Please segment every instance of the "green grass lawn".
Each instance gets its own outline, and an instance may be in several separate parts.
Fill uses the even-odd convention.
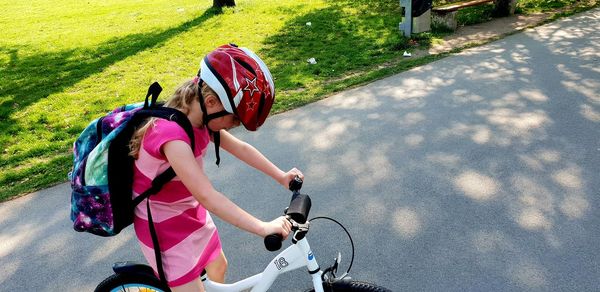
[[[255,50],[269,65],[275,78],[278,95],[275,112],[283,111],[315,100],[324,95],[389,73],[371,70],[374,66],[397,58],[399,49],[407,42],[397,30],[400,14],[397,0],[379,1],[375,4],[365,0],[277,0],[236,0],[237,6],[219,11],[211,10],[212,0],[187,0],[124,1],[120,0],[86,1],[0,1],[0,26],[3,36],[0,40],[0,194],[0,200],[65,181],[71,164],[71,145],[83,128],[93,119],[118,106],[142,100],[147,86],[157,80],[165,87],[163,99],[179,84],[196,73],[202,56],[219,45],[232,42]],[[344,78],[350,72],[369,72],[353,78]],[[312,66],[305,61],[313,56],[318,63]]]
[[[230,42],[253,49],[269,65],[276,80],[277,96],[274,112],[281,112],[316,100],[334,92],[390,75],[441,57],[435,56],[402,60],[402,51],[412,48],[398,30],[400,8],[397,0],[236,0],[237,6],[219,11],[211,9],[212,0],[140,0],[38,1],[14,1],[0,0],[0,27],[2,34],[0,41],[0,201],[65,181],[71,166],[71,146],[81,130],[93,119],[121,105],[142,100],[148,85],[157,80],[165,87],[163,99],[180,83],[196,74],[201,58],[216,46]],[[414,36],[420,46],[428,46],[439,34],[426,33]],[[316,65],[307,64],[306,60],[315,57]]]

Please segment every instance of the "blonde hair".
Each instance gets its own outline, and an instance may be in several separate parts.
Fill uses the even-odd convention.
[[[163,106],[176,109],[187,115],[189,113],[190,109],[194,102],[199,102],[199,98],[197,94],[198,90],[198,84],[193,80],[189,80],[179,86]],[[130,150],[129,155],[137,159],[143,138],[149,127],[154,126],[154,125],[157,118],[149,118],[139,126],[139,127],[134,133],[130,141],[129,146]],[[217,94],[203,82],[202,89],[202,95],[205,96],[212,95],[217,96]]]

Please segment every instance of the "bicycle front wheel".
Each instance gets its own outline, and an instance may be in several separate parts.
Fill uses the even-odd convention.
[[[146,277],[138,275],[122,274],[115,274],[102,281],[93,292],[170,292],[169,288],[162,285],[159,280],[153,277]]]
[[[325,292],[344,291],[348,291],[361,292],[359,291],[368,292],[393,292],[386,288],[371,283],[353,280],[339,280],[341,281],[329,282],[323,282],[323,287]],[[311,289],[310,292],[314,292],[314,289]]]

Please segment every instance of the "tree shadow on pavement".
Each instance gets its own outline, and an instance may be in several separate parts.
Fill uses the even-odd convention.
[[[533,290],[568,289],[591,290],[598,286],[599,273],[595,266],[600,256],[595,246],[598,239],[598,180],[600,121],[598,67],[600,38],[596,12],[552,24],[487,45],[333,97],[274,118],[269,123],[276,131],[263,131],[243,137],[266,153],[277,153],[277,149],[290,149],[271,158],[291,166],[299,166],[307,176],[307,193],[314,193],[314,215],[330,215],[348,225],[358,246],[353,277],[376,282],[396,291]],[[279,142],[261,146],[261,141],[274,139]]]

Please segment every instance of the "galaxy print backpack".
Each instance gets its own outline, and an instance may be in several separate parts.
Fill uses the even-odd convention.
[[[74,143],[73,152],[73,167],[69,175],[72,190],[70,218],[76,231],[87,232],[102,236],[112,236],[117,234],[124,228],[133,223],[134,209],[140,202],[159,191],[165,183],[176,177],[172,167],[155,178],[152,183],[152,187],[133,200],[132,195],[133,173],[134,158],[129,155],[129,142],[135,130],[149,117],[157,117],[177,122],[187,133],[194,148],[194,137],[192,127],[186,115],[175,109],[163,107],[155,102],[162,89],[156,81],[150,87],[144,103],[121,106],[104,116],[94,120],[86,127]]]

